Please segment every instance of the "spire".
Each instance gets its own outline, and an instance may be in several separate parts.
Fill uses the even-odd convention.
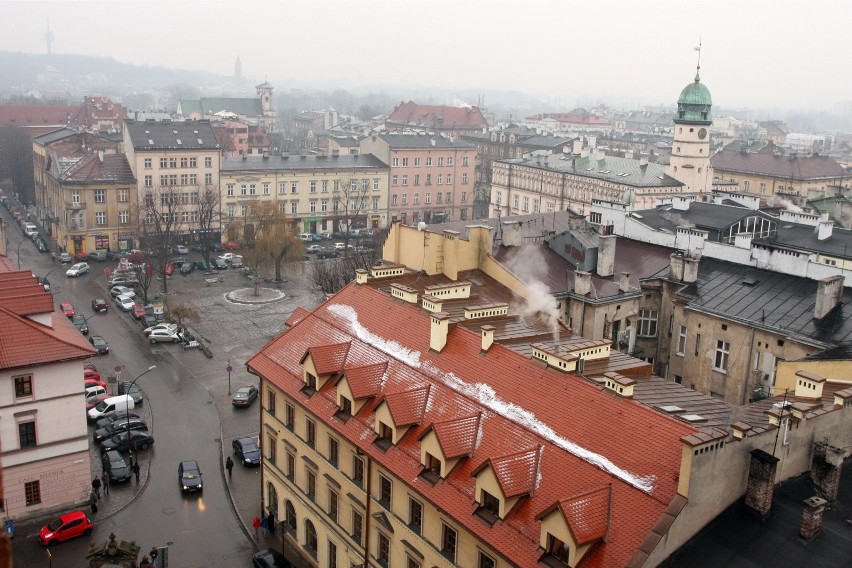
[[[697,61],[696,75],[694,81],[699,84],[700,80],[700,60],[702,45],[701,38],[699,38],[699,45],[693,49],[698,52]]]

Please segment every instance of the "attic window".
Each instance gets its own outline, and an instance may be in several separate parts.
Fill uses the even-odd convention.
[[[316,376],[311,373],[307,372],[305,374],[305,384],[301,390],[301,392],[309,397],[315,393],[317,389],[317,380]]]
[[[425,467],[420,473],[420,477],[432,485],[438,482],[441,478],[442,463],[440,459],[425,451],[425,463],[421,464]]]
[[[741,281],[741,284],[745,286],[754,287],[757,281],[756,280],[751,278],[748,278]]]
[[[154,143],[152,139],[148,139],[148,143],[149,145],[153,145]]]
[[[201,138],[198,138],[197,141],[199,145],[203,145],[203,142]]]
[[[182,145],[182,143],[181,139],[177,138],[179,139],[176,139],[177,146],[178,145]]]
[[[383,422],[377,422],[377,429],[376,427],[377,437],[373,443],[382,451],[385,452],[393,445],[393,430],[389,425]]]
[[[480,497],[480,505],[475,511],[476,515],[490,526],[497,522],[500,518],[500,502],[499,498],[482,489]]]
[[[334,417],[344,422],[345,422],[352,417],[352,401],[348,398],[339,394],[339,402],[338,406],[339,410],[334,414]]]

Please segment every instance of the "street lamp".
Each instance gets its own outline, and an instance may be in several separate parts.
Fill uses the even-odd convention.
[[[228,363],[226,369],[228,373],[228,393],[230,396],[231,392],[231,373],[233,369],[230,363],[230,359],[228,359]]]
[[[130,413],[125,408],[126,420],[126,430],[128,449],[130,456],[130,466],[132,470],[134,464],[133,445],[131,442],[130,433]],[[139,379],[147,373],[156,369],[156,365],[151,365],[147,370],[143,372],[131,381],[125,393],[129,392]],[[125,395],[130,397],[129,393]]]
[[[20,251],[21,247],[25,240],[21,240],[17,248],[16,259],[17,257],[17,267],[20,271],[21,266],[20,263]]]

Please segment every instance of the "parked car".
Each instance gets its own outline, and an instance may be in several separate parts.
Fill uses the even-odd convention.
[[[107,385],[102,380],[98,379],[84,379],[84,389],[89,387],[98,386],[102,387],[106,389]]]
[[[237,255],[232,258],[231,264],[231,268],[242,268],[243,266],[243,260],[242,256]]]
[[[202,474],[196,460],[186,460],[179,463],[178,474],[179,484],[182,492],[188,492],[203,491]]]
[[[253,568],[293,568],[293,566],[282,553],[275,549],[267,548],[254,553],[252,557],[252,564]]]
[[[82,334],[87,335],[89,332],[86,319],[83,315],[79,314],[74,314],[71,319],[72,322]]]
[[[100,298],[96,298],[92,300],[92,309],[97,313],[108,312],[108,305],[104,299]]]
[[[186,246],[182,245],[175,245],[177,246],[173,247],[173,252],[176,254],[180,254],[185,255],[189,253],[189,250]]]
[[[93,526],[91,522],[83,511],[75,511],[62,515],[45,525],[39,532],[39,539],[42,545],[49,546],[75,538],[82,536],[89,536],[93,530]]]
[[[130,451],[131,447],[135,450],[146,450],[155,443],[153,436],[147,430],[133,430],[129,432],[120,432],[100,444],[100,450],[102,453],[113,450],[124,452]]]
[[[338,242],[334,244],[334,246],[335,250],[340,251],[347,250],[353,250],[354,246],[350,244],[351,245],[348,245],[342,242]]]
[[[206,262],[202,260],[203,261],[196,261],[195,264],[195,268],[207,272],[213,270],[213,266],[209,263]]]
[[[246,467],[260,464],[261,455],[258,445],[253,439],[246,437],[234,439],[232,445],[234,454],[238,457],[240,462]]]
[[[148,337],[154,330],[161,329],[165,329],[177,334],[177,324],[172,323],[160,322],[143,330],[144,336]]]
[[[140,418],[126,418],[123,420],[118,420],[111,422],[102,428],[95,430],[93,437],[94,443],[99,444],[105,440],[123,432],[139,430],[148,430],[146,423]]]
[[[218,242],[212,242],[208,244],[208,249],[213,252],[221,252],[225,249],[224,248],[222,244]]]
[[[86,400],[86,410],[87,412],[102,402],[112,397],[110,393],[106,392],[87,399]]]
[[[158,329],[154,329],[148,334],[148,338],[151,344],[163,342],[168,342],[177,343],[181,341],[181,339],[177,332],[169,329],[162,328]]]
[[[118,451],[110,451],[104,453],[102,460],[103,469],[109,475],[108,483],[124,483],[129,481],[131,477],[131,470]]]
[[[314,253],[317,253],[323,250],[323,246],[316,244],[312,244],[308,246],[307,246],[305,250],[306,253],[310,254]]]
[[[135,297],[135,291],[132,289],[125,286],[117,285],[110,288],[110,293],[114,298],[120,295],[125,295],[131,297]]]
[[[121,412],[117,412],[107,417],[97,420],[95,427],[97,429],[103,428],[112,423],[117,421],[131,419],[140,417],[136,414],[128,411],[123,411]]]
[[[339,251],[331,249],[323,249],[316,254],[316,259],[322,259],[337,258],[341,256],[341,254]]]
[[[131,309],[131,315],[136,319],[141,319],[146,313],[145,309],[143,305],[139,303],[134,303]]]
[[[258,396],[258,389],[252,385],[248,385],[239,388],[234,394],[232,400],[232,405],[235,407],[246,407],[250,406]]]
[[[72,258],[70,254],[66,252],[60,252],[57,258],[61,264],[66,264],[71,262]]]
[[[88,253],[87,258],[89,260],[101,262],[105,261],[107,259],[107,255],[106,251],[102,250],[99,250]]]
[[[158,318],[152,314],[146,314],[140,318],[140,322],[145,329],[152,327],[158,324]]]
[[[65,315],[69,318],[71,318],[75,315],[76,311],[72,304],[69,302],[60,302],[60,308],[64,315]]]
[[[45,253],[49,251],[49,248],[45,240],[39,237],[35,241],[35,245],[37,249],[40,253]]]
[[[78,262],[70,267],[66,272],[66,277],[77,277],[81,275],[89,272],[89,265],[85,262]]]
[[[166,263],[164,270],[165,276],[169,276],[173,274],[175,270],[175,264],[170,261]]]
[[[87,402],[94,399],[96,397],[108,393],[107,388],[97,385],[94,386],[84,387],[84,395]]]
[[[181,266],[179,272],[184,275],[191,273],[195,268],[195,263],[193,262],[184,262]]]
[[[96,369],[84,368],[83,372],[83,376],[84,380],[91,379],[95,379],[100,380],[100,375]]]
[[[220,259],[226,262],[230,262],[236,254],[234,253],[228,252],[219,256],[218,259]]]
[[[130,382],[122,382],[119,386],[119,394],[126,394],[130,395],[133,399],[136,406],[140,406],[143,404],[144,400],[142,392],[138,385],[134,384]]]
[[[213,260],[213,267],[218,270],[225,270],[229,267],[226,261],[220,258],[217,258]]]
[[[109,346],[105,339],[100,336],[90,336],[89,341],[92,345],[98,352],[101,355],[106,355],[109,351]]]
[[[130,311],[135,303],[134,299],[131,296],[122,294],[116,297],[115,300],[116,304],[124,311]]]
[[[39,279],[39,283],[42,284],[43,287],[46,292],[50,292],[51,288],[51,287],[50,283],[48,279],[44,277],[40,277]]]

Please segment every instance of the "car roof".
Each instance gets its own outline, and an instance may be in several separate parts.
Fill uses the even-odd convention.
[[[75,511],[71,512],[62,514],[59,518],[64,522],[80,518],[85,518],[86,516],[84,512],[80,511]]]
[[[181,466],[185,469],[200,469],[196,460],[186,460],[181,462]]]

